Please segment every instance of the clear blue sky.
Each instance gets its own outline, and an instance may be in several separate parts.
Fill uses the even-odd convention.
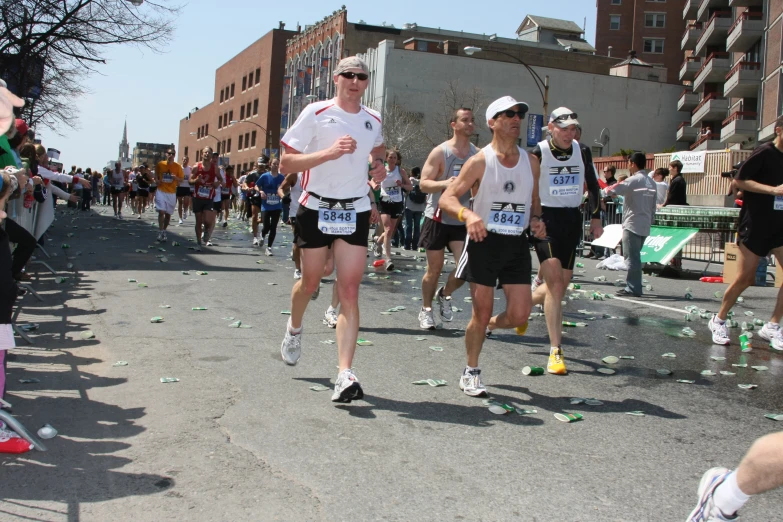
[[[129,141],[132,149],[136,142],[176,143],[178,139],[178,122],[194,107],[200,107],[211,101],[214,87],[214,73],[217,68],[282,21],[290,29],[315,22],[339,7],[343,2],[326,3],[321,0],[300,0],[294,3],[241,0],[190,0],[175,23],[176,29],[165,53],[158,54],[129,47],[115,47],[106,52],[107,64],[100,69],[101,74],[86,75],[82,82],[92,92],[77,101],[80,118],[80,129],[61,128],[62,137],[47,129],[37,129],[44,145],[61,150],[61,161],[68,167],[73,164],[83,167],[102,167],[117,157],[124,121],[127,117]],[[513,38],[518,25],[527,14],[572,20],[582,27],[586,16],[586,39],[593,44],[595,37],[595,0],[501,1],[483,3],[463,0],[436,2],[416,0],[398,0],[391,2],[363,1],[346,3],[350,23],[360,20],[379,25],[384,22],[400,27],[408,21],[424,26],[489,34]],[[175,82],[180,88],[176,98],[161,99],[158,82]]]

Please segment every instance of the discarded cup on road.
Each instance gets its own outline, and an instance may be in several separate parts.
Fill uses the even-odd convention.
[[[48,424],[44,424],[37,432],[38,436],[42,439],[52,439],[58,434],[57,430]]]
[[[740,339],[741,347],[741,351],[744,352],[748,352],[752,351],[752,346],[750,341],[747,335],[743,333],[739,338]]]
[[[543,375],[544,373],[544,368],[542,367],[531,366],[527,366],[522,369],[522,371],[523,375],[530,376],[534,376]]]
[[[602,359],[602,361],[606,364],[615,364],[619,362],[619,358],[615,356],[607,356]]]
[[[775,421],[783,421],[783,414],[765,414],[764,417]]]
[[[562,422],[570,423],[579,421],[583,419],[583,415],[576,413],[555,413],[554,416],[556,419]]]
[[[162,323],[164,319],[162,316],[155,316],[157,317],[152,317],[150,320],[151,323]]]

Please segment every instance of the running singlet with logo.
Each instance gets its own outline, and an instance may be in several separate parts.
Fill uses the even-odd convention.
[[[194,198],[201,199],[207,200],[215,198],[215,191],[213,185],[216,179],[217,174],[215,162],[213,162],[208,170],[204,169],[202,164],[200,161],[194,169],[199,176],[204,175],[206,176],[207,180],[206,184],[202,184],[200,180],[195,183],[195,191]]]
[[[111,185],[115,190],[119,190],[125,187],[125,178],[122,171],[119,172],[113,171],[111,173]]]
[[[477,193],[472,201],[472,210],[478,214],[484,222],[486,229],[491,232],[503,235],[516,236],[521,236],[529,224],[534,182],[529,158],[526,151],[519,149],[519,160],[513,168],[507,168],[501,164],[491,144],[482,149],[485,157],[485,171]]]
[[[309,194],[317,194],[325,198],[339,200],[359,198],[352,204],[356,212],[370,211],[370,202],[367,196],[367,178],[369,157],[373,148],[383,145],[383,138],[381,130],[381,121],[379,113],[362,105],[358,113],[349,113],[341,109],[333,99],[307,105],[281,141],[284,145],[301,153],[311,153],[327,149],[343,136],[350,135],[356,142],[356,151],[352,154],[346,154],[335,160],[329,161],[302,173],[302,183],[303,191],[299,203],[309,209],[319,210],[319,200]]]
[[[157,184],[158,189],[165,193],[176,193],[176,189],[179,183],[184,177],[183,169],[178,163],[174,162],[161,161],[157,164],[156,171],[161,177],[161,182]],[[155,186],[154,182],[151,186]]]
[[[440,147],[444,155],[444,169],[442,175],[435,181],[444,181],[452,177],[458,176],[464,163],[472,156],[476,154],[477,150],[473,144],[470,144],[470,150],[468,154],[465,158],[459,158],[447,143],[442,143]],[[429,218],[447,225],[457,225],[462,226],[465,225],[457,219],[442,213],[438,205],[442,192],[428,194],[424,215]],[[467,207],[470,205],[470,191],[460,198],[461,205]]]
[[[190,186],[189,179],[191,174],[192,168],[193,167],[188,166],[183,168],[183,172],[184,176],[183,180],[179,182],[179,187],[184,187],[189,188]]]
[[[383,201],[394,203],[401,203],[403,200],[403,188],[397,185],[397,181],[403,182],[402,177],[398,165],[392,172],[387,171],[387,177],[381,184],[380,196]]]
[[[540,150],[541,165],[540,169],[539,188],[541,203],[543,207],[567,208],[575,208],[580,206],[584,190],[585,176],[585,166],[579,145],[576,140],[572,140],[571,151],[579,151],[579,153],[560,151],[557,158],[553,154],[549,141],[545,140],[538,144],[537,148],[532,152],[536,154]]]
[[[282,210],[282,202],[278,192],[279,187],[283,182],[286,177],[282,174],[274,175],[270,172],[266,172],[260,177],[257,183],[260,189],[266,194],[266,198],[262,200],[262,211]]]

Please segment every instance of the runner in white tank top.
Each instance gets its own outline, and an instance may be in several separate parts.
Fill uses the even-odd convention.
[[[391,258],[391,242],[397,229],[398,222],[404,211],[404,194],[412,189],[412,185],[406,171],[400,167],[401,155],[399,151],[389,149],[386,153],[386,165],[387,177],[380,185],[380,212],[383,231],[377,239],[373,248],[375,256],[379,258],[385,254],[385,270],[390,271],[394,270],[394,265]]]
[[[527,236],[528,225],[534,237],[545,237],[547,231],[540,217],[541,205],[538,191],[539,165],[538,159],[519,148],[517,144],[528,108],[527,104],[506,96],[490,104],[486,114],[487,125],[493,132],[492,142],[466,163],[460,174],[441,197],[439,204],[443,212],[466,223],[468,238],[457,268],[457,276],[469,282],[473,298],[472,317],[465,334],[467,364],[460,381],[460,389],[469,396],[480,396],[486,394],[478,364],[486,329],[525,327],[531,308],[531,259]],[[495,285],[503,288],[507,299],[506,310],[492,318]],[[459,198],[473,189],[475,193],[471,209],[464,207]]]
[[[278,194],[282,200],[289,191],[291,201],[289,211],[289,224],[291,225],[294,235],[292,243],[292,256],[295,266],[294,279],[298,280],[302,278],[301,267],[300,249],[297,243],[297,233],[296,218],[299,208],[299,200],[303,191],[301,183],[302,177],[302,173],[289,173],[285,178],[278,190]]]

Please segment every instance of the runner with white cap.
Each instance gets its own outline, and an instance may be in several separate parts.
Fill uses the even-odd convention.
[[[578,123],[577,114],[565,107],[560,107],[551,113],[548,126],[552,138],[540,142],[532,152],[540,161],[541,176],[539,186],[543,220],[549,235],[544,239],[533,239],[532,243],[536,250],[544,283],[533,289],[533,305],[543,305],[551,345],[547,372],[564,376],[567,372],[561,348],[562,310],[561,302],[572,277],[577,249],[582,237],[583,220],[580,208],[585,182],[589,191],[591,208],[595,210],[599,208],[600,190],[592,164],[586,157],[574,137]],[[599,214],[593,214],[590,225],[591,232],[596,239],[604,233]]]
[[[480,396],[486,394],[478,364],[487,325],[495,329],[515,328],[527,323],[531,308],[531,259],[527,233],[528,226],[535,237],[544,238],[546,230],[540,214],[541,208],[538,191],[539,163],[536,157],[519,148],[518,142],[528,108],[527,104],[516,100],[510,96],[505,96],[489,104],[486,113],[487,124],[492,134],[492,142],[466,162],[460,174],[440,198],[440,208],[447,214],[466,224],[468,238],[457,266],[457,277],[469,281],[472,299],[472,317],[465,334],[467,365],[460,379],[460,389],[469,396]],[[504,312],[492,317],[495,285],[504,291],[507,304]],[[470,209],[461,202],[460,197],[472,191],[474,195]]]
[[[301,355],[302,320],[311,296],[318,288],[331,248],[339,276],[336,283],[341,304],[336,329],[338,350],[339,370],[332,402],[348,402],[363,398],[363,390],[351,368],[359,331],[358,289],[364,273],[371,214],[377,220],[377,209],[367,196],[368,161],[370,174],[374,181],[381,183],[387,174],[383,161],[385,153],[380,114],[362,105],[361,98],[368,85],[368,67],[362,59],[354,56],[342,59],[334,69],[335,99],[308,104],[281,141],[283,148],[280,169],[282,173],[303,172],[303,190],[296,218],[298,241],[301,252],[302,278],[294,283],[291,300],[291,314],[281,348],[282,357],[287,364],[296,365]]]

